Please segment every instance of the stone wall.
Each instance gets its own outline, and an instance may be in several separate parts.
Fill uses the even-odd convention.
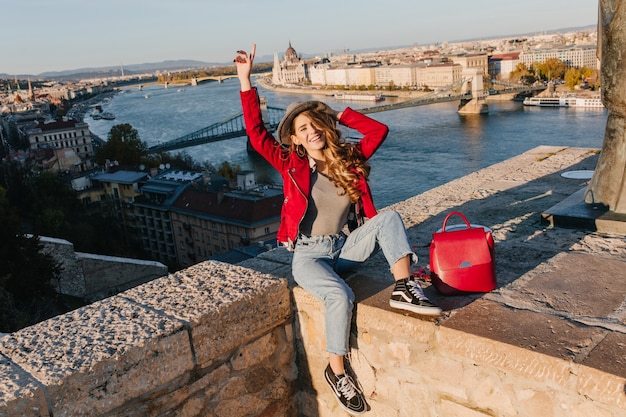
[[[358,307],[352,338],[351,364],[371,408],[367,415],[373,417],[405,416],[458,417],[626,417],[626,398],[623,378],[596,369],[486,338],[476,336],[431,321],[383,310],[377,307],[361,303]],[[325,352],[323,304],[296,286],[294,296],[298,314],[296,332],[298,343],[301,416],[312,417],[326,417],[343,415],[321,374],[328,362]]]
[[[73,244],[67,240],[41,236],[40,241],[43,246],[42,252],[46,254],[50,254],[61,267],[61,273],[58,281],[53,283],[57,292],[63,294],[81,298],[86,295],[86,287],[85,278],[80,263],[76,258]]]
[[[165,275],[168,273],[167,266],[159,262],[83,253],[77,252],[75,255],[82,268],[86,286],[84,298],[90,302],[110,296]]]
[[[172,415],[193,417],[272,416],[295,415],[294,388],[296,372],[294,359],[290,296],[286,281],[240,267],[216,262],[205,262],[6,336],[0,339],[0,417],[31,416],[153,416]]]
[[[60,278],[53,283],[58,293],[84,299],[89,302],[96,301],[149,281],[167,274],[167,266],[159,262],[75,252],[73,244],[67,240],[47,237],[39,237],[43,247],[43,252],[51,254],[61,267]]]

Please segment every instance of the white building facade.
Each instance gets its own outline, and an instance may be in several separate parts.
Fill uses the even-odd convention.
[[[585,67],[595,69],[599,69],[599,61],[597,57],[597,47],[592,45],[585,45],[583,46],[564,47],[558,48],[542,49],[520,52],[519,62],[523,62],[529,69],[534,62],[543,63],[547,60],[553,58],[559,59],[568,66],[572,68],[578,68]]]

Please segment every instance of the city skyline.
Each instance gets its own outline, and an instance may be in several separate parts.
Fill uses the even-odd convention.
[[[422,5],[406,0],[393,0],[384,4],[371,0],[340,2],[321,0],[309,9],[294,6],[286,0],[217,2],[210,0],[185,0],[177,3],[161,0],[125,2],[114,0],[89,4],[78,0],[61,0],[53,3],[43,0],[27,0],[3,6],[5,35],[14,39],[4,45],[0,73],[12,75],[37,75],[45,72],[139,64],[185,59],[226,64],[232,60],[237,49],[249,49],[253,42],[257,44],[257,56],[282,54],[290,42],[299,53],[308,54],[395,47],[414,44],[423,45],[472,39],[483,39],[593,25],[597,22],[597,3],[586,0],[554,0],[550,2],[531,0],[518,4],[489,0],[434,2]]]

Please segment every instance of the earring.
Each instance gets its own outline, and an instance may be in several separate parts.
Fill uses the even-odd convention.
[[[306,153],[304,149],[301,145],[297,145],[296,148],[296,154],[301,157],[304,158],[302,157],[306,156]]]

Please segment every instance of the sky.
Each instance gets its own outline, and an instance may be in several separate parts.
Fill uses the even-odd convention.
[[[348,50],[379,49],[416,44],[420,45],[548,31],[555,29],[593,25],[597,23],[597,0],[526,0],[522,1],[490,0],[317,0],[309,1],[277,0],[3,0],[0,10],[1,32],[0,74],[19,75],[37,75],[44,72],[159,62],[167,60],[189,59],[214,63],[231,63],[238,49],[249,50],[253,43],[257,43],[257,57],[283,55],[290,43],[299,54],[318,54]]]

